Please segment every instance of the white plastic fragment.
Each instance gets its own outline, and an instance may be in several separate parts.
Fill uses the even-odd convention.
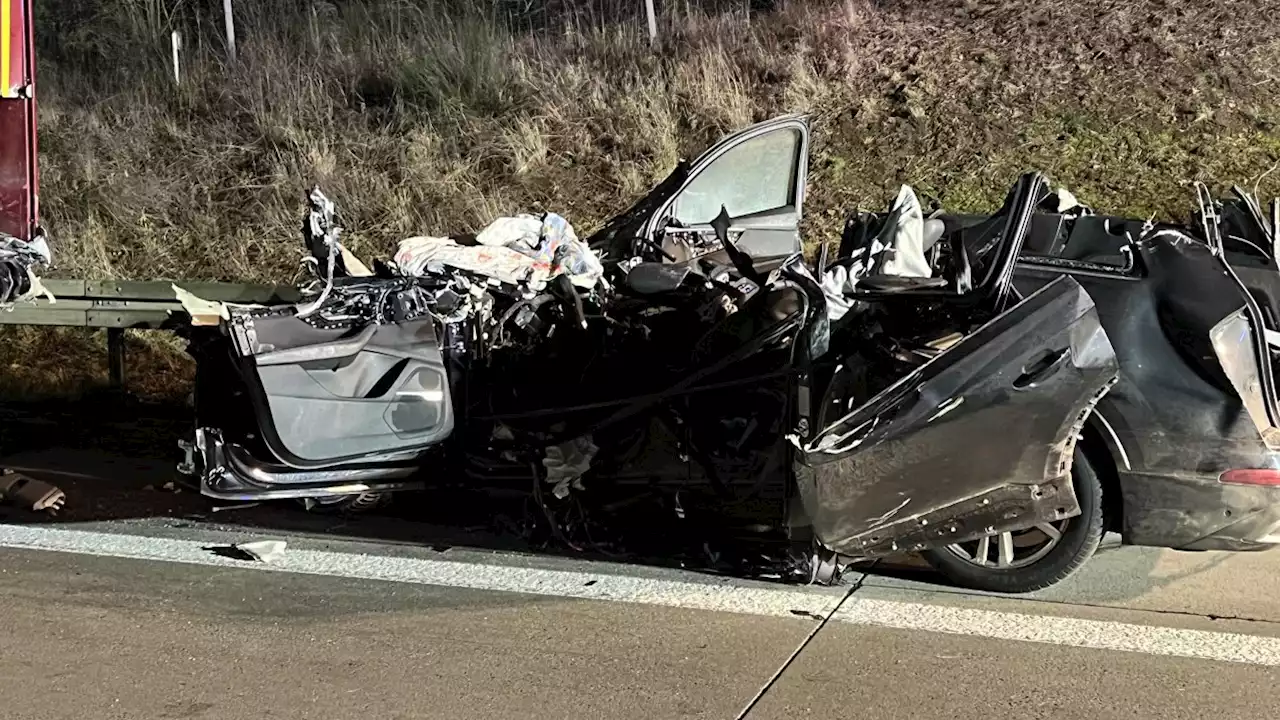
[[[49,303],[53,304],[57,302],[56,298],[50,290],[45,286],[40,278],[35,273],[29,266],[26,270],[30,283],[30,290],[15,300],[19,302],[30,300],[43,296]]]
[[[270,562],[282,555],[286,547],[287,542],[276,540],[264,540],[233,544],[232,548],[242,552],[253,559],[260,562]]]
[[[176,298],[191,318],[191,325],[196,326],[217,326],[221,320],[229,320],[229,313],[227,307],[224,303],[206,300],[174,284],[170,284]]]

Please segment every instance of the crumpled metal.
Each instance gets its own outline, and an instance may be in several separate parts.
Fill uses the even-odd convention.
[[[42,235],[28,241],[12,236],[0,233],[0,306],[7,306],[42,295],[53,301],[53,296],[43,285],[35,272],[35,268],[48,265],[51,261],[51,253],[46,240]]]

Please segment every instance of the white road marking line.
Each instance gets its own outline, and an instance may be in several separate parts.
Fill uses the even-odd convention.
[[[1280,638],[1055,616],[1038,615],[921,603],[859,598],[856,594],[831,619],[853,624],[1059,645],[1073,647],[1133,652],[1143,654],[1273,666],[1280,666]]]
[[[674,580],[641,578],[614,574],[518,567],[417,558],[392,557],[287,548],[281,557],[267,565],[218,556],[204,547],[217,543],[33,526],[0,525],[0,547],[47,550],[81,554],[340,577],[633,603],[783,617],[810,614],[827,615],[840,601],[839,588],[823,591],[785,587],[746,587],[730,583],[708,584]]]
[[[284,572],[653,605],[790,618],[800,614],[828,615],[842,597],[833,589],[778,587],[747,587],[729,583],[710,584],[667,579],[651,579],[612,574],[308,550],[289,549],[272,564],[248,563],[215,555],[197,541],[72,530],[42,526],[0,525],[0,547],[19,548],[244,569]],[[831,619],[851,624],[1187,658],[1280,667],[1280,638],[956,607],[919,602],[894,601],[860,597],[855,593]]]

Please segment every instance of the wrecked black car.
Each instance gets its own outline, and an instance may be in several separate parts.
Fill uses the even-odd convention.
[[[1187,348],[1161,343],[1217,394],[1192,393],[1236,434],[1234,447],[1256,466],[1267,453],[1255,422],[1240,431],[1241,404],[1269,375],[1256,303],[1242,290],[1219,281],[1222,253],[1210,242],[1175,229],[1153,228],[1123,250],[1115,272],[1097,258],[1052,251],[1053,237],[1071,239],[1097,216],[1065,212],[1050,236],[1046,204],[1064,199],[1037,173],[1021,177],[995,215],[925,217],[917,210],[855,215],[834,255],[825,248],[813,266],[803,259],[799,230],[808,152],[808,121],[790,115],[745,129],[678,169],[647,197],[583,242],[559,215],[505,217],[475,236],[410,238],[391,260],[366,268],[340,244],[331,202],[316,190],[304,230],[316,279],[299,304],[231,306],[182,297],[191,315],[190,348],[197,361],[195,434],[185,469],[199,476],[204,495],[229,500],[299,499],[316,506],[356,509],[378,503],[393,491],[458,486],[521,494],[538,510],[533,521],[564,546],[642,555],[647,541],[675,537],[706,547],[750,547],[755,562],[790,577],[830,583],[849,562],[919,550],[960,583],[1005,591],[1027,591],[1062,579],[1093,553],[1106,515],[1138,543],[1154,539],[1143,528],[1176,524],[1156,500],[1131,500],[1128,479],[1140,446],[1131,439],[1156,411],[1144,395],[1163,391],[1127,365],[1143,355],[1117,339],[1109,317],[1135,318],[1133,293],[1146,292],[1155,318],[1172,317]],[[1212,496],[1184,495],[1199,514],[1221,513],[1235,502],[1222,490]],[[1097,412],[1117,379],[1126,393],[1114,408],[1137,402],[1147,416]],[[1212,301],[1159,294],[1200,282],[1223,288]],[[1263,521],[1234,526],[1258,543]],[[1240,456],[1218,449],[1206,454],[1226,462]],[[1259,417],[1275,414],[1274,396],[1268,396]]]
[[[1098,214],[1065,191],[1046,191],[1038,198],[1015,271],[1011,293],[1028,296],[1066,277],[1074,278],[1096,303],[1098,316],[1114,345],[1122,369],[1117,383],[1094,407],[1084,425],[1074,473],[1082,513],[1071,519],[931,549],[923,553],[932,565],[962,585],[1012,593],[1050,585],[1089,559],[1105,530],[1118,533],[1125,543],[1193,550],[1257,550],[1280,543],[1280,462],[1275,368],[1280,347],[1280,268],[1276,265],[1280,202],[1265,212],[1254,195],[1234,187],[1232,198],[1218,202],[1198,183],[1197,207],[1186,224],[1178,225]],[[981,253],[987,226],[996,218],[935,212],[925,219],[908,187],[887,213],[855,213],[848,221],[829,278],[856,287],[840,269],[843,263],[873,274],[889,257],[926,275],[935,258],[950,253]],[[919,230],[915,237],[900,231],[914,213]],[[1023,442],[1012,427],[997,442]],[[868,249],[890,247],[877,256]]]

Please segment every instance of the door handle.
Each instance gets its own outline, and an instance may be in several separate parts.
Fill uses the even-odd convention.
[[[1018,390],[1032,388],[1059,370],[1070,356],[1069,347],[1045,352],[1035,361],[1023,367],[1023,372],[1013,381],[1013,387]]]
[[[355,355],[362,351],[375,334],[378,327],[375,323],[370,323],[362,329],[360,333],[350,338],[264,353],[254,356],[255,364],[259,367],[273,366],[308,362],[331,361],[341,360]]]

